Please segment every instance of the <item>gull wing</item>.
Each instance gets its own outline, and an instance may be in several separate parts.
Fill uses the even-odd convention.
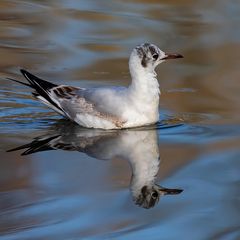
[[[13,79],[8,79],[20,83],[34,89],[32,93],[34,97],[38,99],[46,105],[60,114],[74,121],[78,114],[85,114],[102,119],[104,119],[111,122],[117,126],[121,127],[124,122],[120,117],[120,110],[115,108],[119,105],[121,97],[121,92],[122,88],[101,88],[97,88],[87,89],[64,85],[57,85],[44,80],[37,77],[22,68],[20,71],[27,80],[29,84]],[[118,101],[117,105],[114,101]]]
[[[90,115],[98,118],[107,120],[113,123],[118,127],[120,127],[125,123],[121,118],[121,106],[119,106],[119,102],[121,102],[121,88],[98,88],[86,89],[78,88],[62,85],[55,87],[51,90],[51,94],[54,100],[58,102],[58,104],[69,119],[75,120],[78,114],[86,115]]]
[[[55,150],[76,151],[84,153],[92,157],[103,160],[108,160],[115,156],[115,151],[112,151],[113,147],[107,147],[112,146],[113,142],[124,132],[122,131],[108,131],[96,129],[86,129],[79,126],[68,121],[64,120],[59,120],[50,128],[48,130],[47,134],[42,135],[35,138],[29,143],[25,144],[9,150],[6,152],[11,152],[20,150],[24,150],[20,155],[27,155],[39,152],[47,151],[51,150]],[[116,142],[114,145],[115,146],[119,145]]]

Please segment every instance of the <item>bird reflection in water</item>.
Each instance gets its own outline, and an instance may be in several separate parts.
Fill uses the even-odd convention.
[[[178,189],[173,189],[165,188],[155,183],[160,166],[160,162],[158,142],[157,130],[152,128],[143,128],[123,130],[114,130],[110,131],[94,129],[86,129],[72,123],[60,121],[52,126],[49,130],[47,135],[45,135],[35,138],[31,143],[9,150],[12,151],[26,149],[21,155],[26,155],[38,152],[50,150],[58,150],[77,151],[82,152],[92,157],[102,160],[110,160],[116,157],[127,160],[130,164],[132,169],[132,175],[130,187],[134,202],[138,205],[144,208],[153,208],[159,200],[162,195],[172,195],[181,193],[184,190]]]

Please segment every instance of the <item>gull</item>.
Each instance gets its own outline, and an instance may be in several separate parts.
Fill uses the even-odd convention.
[[[132,194],[132,198],[135,204],[146,209],[154,207],[158,203],[162,196],[169,195],[175,195],[179,194],[184,190],[173,188],[167,188],[157,184],[157,176],[161,163],[159,148],[159,141],[156,128],[151,130],[144,128],[139,128],[107,131],[102,129],[85,129],[71,122],[64,124],[62,120],[50,126],[46,133],[35,138],[31,142],[7,151],[9,152],[25,149],[21,155],[27,155],[40,152],[52,150],[77,151],[99,160],[109,160],[120,159],[129,163],[132,174],[130,185],[130,190]],[[86,182],[90,180],[92,174],[89,174],[89,179],[85,179]]]
[[[138,127],[153,124],[157,122],[159,118],[159,103],[160,89],[155,70],[156,66],[168,59],[182,58],[183,56],[179,54],[168,54],[159,49],[155,44],[145,43],[135,47],[130,55],[129,64],[129,68],[132,81],[128,87],[109,87],[83,88],[65,85],[57,85],[41,79],[23,69],[20,70],[29,83],[25,83],[20,81],[8,78],[9,79],[28,86],[33,89],[33,96],[58,113],[84,127],[90,128],[109,129],[117,129]]]

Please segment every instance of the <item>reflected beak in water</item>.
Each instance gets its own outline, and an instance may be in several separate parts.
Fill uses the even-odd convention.
[[[176,54],[167,54],[167,52],[163,58],[161,58],[161,60],[174,59],[179,58],[183,58],[183,55],[175,53]]]
[[[166,188],[159,186],[159,191],[161,195],[174,195],[179,194],[184,190],[180,189],[174,189]]]

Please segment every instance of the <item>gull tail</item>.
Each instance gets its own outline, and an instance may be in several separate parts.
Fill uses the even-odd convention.
[[[66,116],[63,110],[56,101],[55,102],[53,98],[51,95],[51,90],[56,87],[58,87],[58,85],[54,84],[39,78],[35,76],[27,71],[23,69],[20,69],[20,70],[23,75],[27,80],[29,83],[30,84],[26,83],[10,78],[6,78],[9,80],[14,81],[18,83],[22,84],[31,88],[35,90],[32,92],[33,96],[37,98],[43,102],[45,104],[57,112],[65,116]]]

